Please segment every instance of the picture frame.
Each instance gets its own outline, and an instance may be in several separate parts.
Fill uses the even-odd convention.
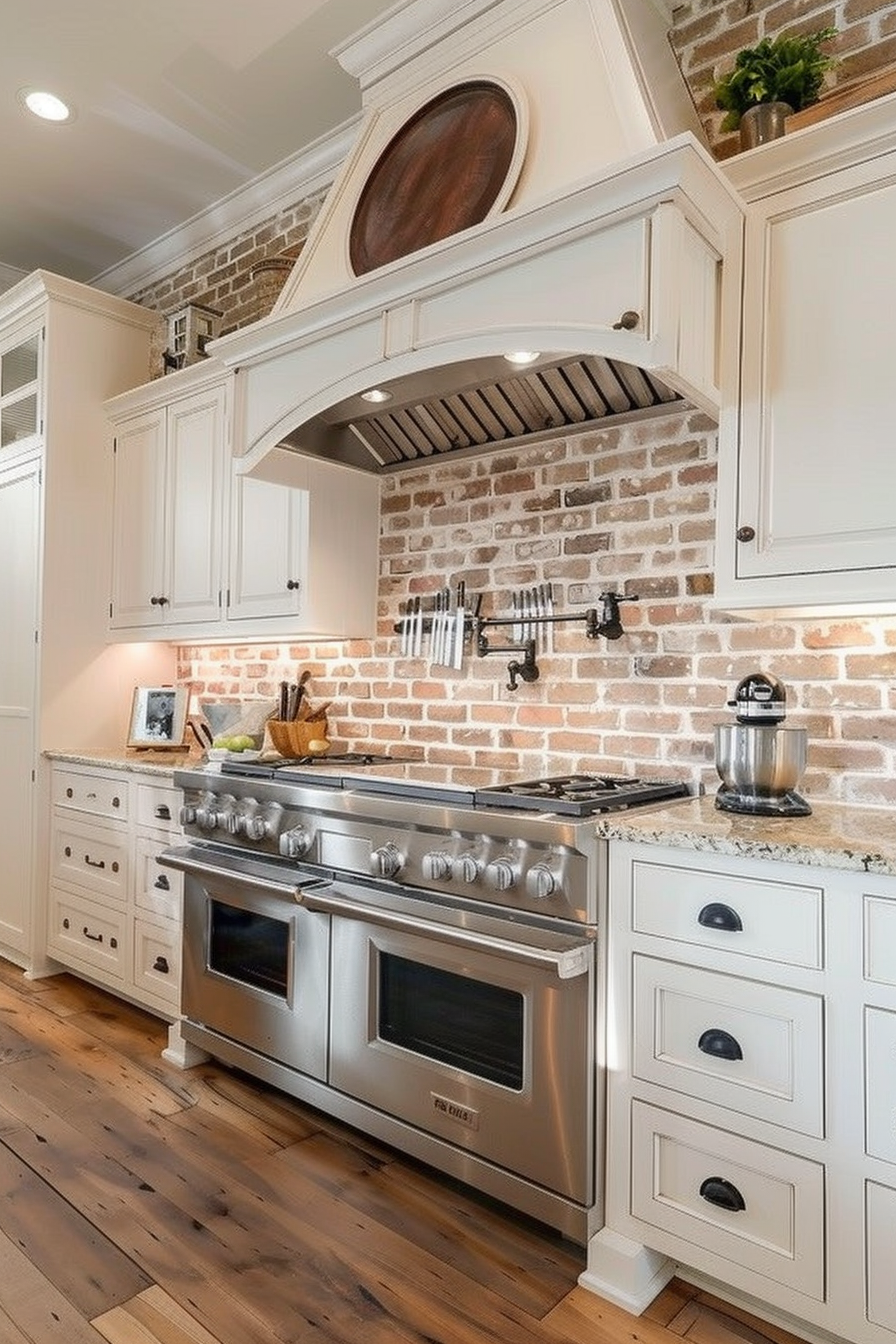
[[[160,686],[137,686],[134,690],[127,742],[127,747],[161,749],[182,747],[184,742],[190,687]]]

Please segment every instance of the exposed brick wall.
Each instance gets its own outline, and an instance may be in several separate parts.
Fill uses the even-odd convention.
[[[851,80],[870,75],[896,61],[896,3],[880,3],[875,0],[687,0],[674,9],[670,41],[711,145],[720,159],[739,150],[738,135],[723,135],[719,129],[723,114],[716,109],[711,92],[715,81],[733,66],[735,53],[767,36],[774,38],[784,31],[809,32],[834,25],[839,33],[826,49],[839,58],[839,64],[827,75],[825,90],[834,89]]]
[[[873,805],[896,801],[896,620],[741,622],[712,609],[716,435],[704,416],[679,411],[661,418],[572,437],[530,448],[413,470],[384,479],[378,633],[375,641],[181,649],[179,675],[207,696],[273,697],[280,679],[310,667],[313,700],[333,700],[329,726],[334,743],[345,749],[420,748],[431,762],[476,761],[524,774],[595,768],[670,773],[715,788],[712,725],[730,718],[724,703],[742,676],[758,667],[779,674],[788,688],[790,723],[808,728],[810,743],[806,794]],[[541,679],[508,692],[507,655],[467,656],[463,672],[431,667],[426,659],[403,659],[393,627],[408,593],[430,594],[459,578],[484,595],[483,614],[510,615],[512,591],[550,581],[558,611],[583,613],[607,588],[641,596],[621,608],[626,635],[614,642],[586,639],[584,619],[555,627],[553,652],[538,655]],[[496,627],[488,637],[503,644],[507,633]]]

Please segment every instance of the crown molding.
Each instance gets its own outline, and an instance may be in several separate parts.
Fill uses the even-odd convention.
[[[189,265],[218,245],[227,243],[240,233],[250,231],[309,196],[328,188],[355,140],[360,117],[354,117],[301,151],[264,172],[212,205],[96,276],[89,282],[95,287],[115,295],[128,296],[161,280],[173,272]]]

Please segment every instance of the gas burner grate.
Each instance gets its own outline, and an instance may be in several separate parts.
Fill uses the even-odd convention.
[[[282,770],[325,768],[352,766],[356,767],[396,763],[396,758],[374,753],[347,752],[322,755],[308,755],[288,758],[284,757],[247,762],[236,760],[225,760],[221,766],[221,773],[247,777],[274,778]]]
[[[650,780],[628,777],[579,775],[578,774],[517,783],[476,791],[475,806],[537,811],[578,816],[582,816],[633,807],[669,798],[688,796],[687,784],[677,781]]]

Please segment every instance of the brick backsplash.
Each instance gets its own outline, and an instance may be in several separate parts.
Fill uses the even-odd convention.
[[[896,803],[896,620],[741,620],[713,609],[712,586],[716,437],[712,424],[698,412],[678,412],[526,448],[409,470],[384,478],[377,634],[374,640],[181,648],[178,678],[194,685],[198,697],[273,698],[280,680],[310,668],[313,701],[331,700],[330,735],[341,749],[414,750],[434,762],[476,761],[526,775],[594,768],[669,774],[715,789],[712,725],[729,717],[725,702],[742,676],[757,667],[780,676],[788,689],[789,723],[809,729],[809,768],[802,787],[808,796],[871,805]],[[467,656],[462,671],[431,667],[427,659],[402,658],[394,626],[408,594],[429,599],[441,585],[464,578],[469,594],[483,593],[483,615],[510,615],[513,591],[550,582],[558,612],[576,613],[580,619],[554,627],[552,651],[538,654],[540,678],[511,693],[507,688],[509,655]],[[625,634],[617,641],[587,639],[584,612],[609,588],[640,599],[621,606]],[[506,630],[488,632],[493,643],[506,642]]]

